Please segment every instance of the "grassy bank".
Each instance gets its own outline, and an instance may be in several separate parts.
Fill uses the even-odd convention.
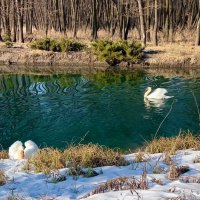
[[[192,135],[191,133],[182,133],[177,136],[169,138],[160,137],[162,138],[155,139],[136,150],[131,151],[129,155],[124,156],[120,151],[107,148],[103,146],[90,144],[84,145],[80,144],[76,146],[72,145],[63,150],[48,148],[43,148],[33,157],[29,161],[5,160],[8,156],[7,151],[1,151],[0,155],[2,159],[1,162],[4,165],[0,171],[0,185],[4,195],[6,194],[7,199],[15,199],[20,200],[27,199],[23,196],[38,198],[38,194],[43,199],[52,199],[59,197],[62,199],[81,199],[93,196],[95,200],[101,198],[92,195],[102,195],[103,199],[106,199],[107,194],[113,196],[113,199],[117,199],[118,192],[128,194],[131,192],[130,196],[148,193],[145,199],[154,199],[154,195],[150,193],[155,190],[158,194],[158,186],[160,192],[158,200],[161,196],[165,195],[167,200],[172,194],[172,189],[175,197],[169,199],[192,199],[186,196],[191,197],[191,191],[186,191],[185,188],[193,187],[195,191],[199,191],[200,178],[195,174],[199,171],[200,155],[200,137]],[[16,181],[17,185],[15,190],[11,192],[6,189]],[[176,186],[182,188],[183,194],[175,191]],[[42,191],[33,187],[33,184],[40,184]],[[44,190],[49,194],[51,196],[44,196]],[[194,199],[199,199],[195,197],[200,193],[194,193]],[[41,172],[46,174],[37,174]],[[36,173],[29,173],[33,171]]]
[[[142,57],[142,63],[137,63],[141,56],[137,57],[130,55],[134,55],[127,48],[127,53],[122,51],[117,46],[109,45],[105,46],[106,51],[103,51],[98,55],[82,46],[82,42],[91,49],[91,42],[87,41],[80,41],[73,43],[64,43],[63,47],[60,43],[53,40],[51,46],[46,48],[50,48],[49,51],[41,50],[40,47],[32,50],[29,43],[22,44],[18,43],[14,43],[12,47],[7,48],[5,43],[0,43],[0,73],[38,73],[42,74],[49,73],[84,73],[117,69],[131,71],[137,68],[144,69],[150,71],[159,69],[165,71],[160,73],[166,74],[170,70],[178,69],[179,73],[180,69],[184,70],[198,69],[200,65],[200,60],[199,56],[200,51],[200,47],[195,47],[189,44],[184,44],[184,45],[176,43],[165,45],[164,43],[158,47],[148,44]],[[108,63],[113,64],[118,64],[118,67],[110,68]],[[79,51],[69,51],[69,49],[75,48],[82,49]],[[130,64],[130,60],[137,61],[134,65]],[[127,62],[124,62],[121,56],[122,54]],[[114,53],[109,54],[111,48]],[[60,52],[62,48],[64,52]],[[189,72],[183,73],[186,74],[191,73]],[[117,57],[120,60],[116,60]]]
[[[56,149],[52,148],[44,148],[40,150],[37,154],[28,161],[25,167],[25,170],[33,170],[36,172],[40,172],[49,173],[53,170],[56,170],[67,167],[72,170],[72,174],[76,173],[81,174],[83,168],[90,168],[115,165],[116,166],[123,166],[128,164],[124,158],[122,152],[117,149],[112,149],[102,146],[93,144],[83,145],[80,144],[76,146],[72,145],[63,150]],[[154,138],[151,142],[147,142],[141,147],[128,153],[137,153],[136,160],[142,160],[142,156],[148,153],[152,154],[157,153],[166,153],[172,156],[178,150],[192,149],[196,150],[200,150],[200,137],[194,135],[190,133],[184,133],[177,136],[166,138],[168,137]],[[0,152],[0,159],[8,159],[8,152],[4,150]]]
[[[181,44],[177,43],[167,44],[163,43],[163,44],[159,46],[155,46],[149,45],[147,46],[146,50],[151,52],[147,54],[147,58],[146,63],[147,63],[152,66],[152,65],[156,65],[162,67],[168,66],[169,67],[177,66],[184,67],[196,66],[196,67],[200,66],[200,61],[199,57],[200,51],[200,47],[198,46],[194,46],[190,44]]]

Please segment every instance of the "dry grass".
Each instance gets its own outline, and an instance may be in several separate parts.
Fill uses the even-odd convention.
[[[186,196],[184,195],[176,197],[165,198],[165,200],[186,200]]]
[[[164,157],[163,162],[167,165],[171,165],[172,163],[173,162],[169,152],[165,152],[164,155]]]
[[[88,145],[84,145],[72,146],[68,147],[64,152],[64,158],[67,162],[71,163],[75,163],[77,165],[84,167],[92,167],[110,166],[114,165],[119,166],[127,165],[127,163],[120,152],[119,151],[104,147],[99,145],[89,144]]]
[[[1,150],[0,153],[0,159],[8,159],[9,158],[8,151],[4,150]]]
[[[39,200],[56,200],[56,198],[54,197],[46,196],[42,196],[44,197],[40,197]]]
[[[192,161],[195,163],[200,163],[200,156],[198,156]]]
[[[56,170],[65,167],[65,161],[64,161],[62,152],[60,150],[51,148],[47,148],[40,150],[37,154],[32,157],[28,162],[29,165],[33,166],[34,170],[37,172],[43,172],[47,174],[49,174],[52,170]]]
[[[91,192],[87,194],[83,197],[81,198],[86,198],[95,194],[103,193],[111,191],[132,190],[130,191],[132,192],[136,192],[137,195],[136,189],[137,190],[147,190],[148,188],[147,181],[143,179],[145,178],[142,176],[141,180],[138,180],[134,177],[121,177],[107,181],[107,182],[102,184],[94,190]]]
[[[25,198],[20,196],[17,194],[12,193],[12,194],[5,197],[5,200],[25,200]]]
[[[156,53],[150,54],[148,56],[148,63],[150,64],[163,65],[165,66],[167,62],[168,65],[172,64],[172,66],[177,63],[178,65],[178,63],[185,64],[183,63],[193,64],[198,63],[200,50],[200,47],[191,45],[191,44],[186,43],[182,44],[175,43],[171,44],[167,43],[168,44],[162,44],[158,46],[156,46],[148,45],[146,49]]]
[[[168,178],[171,180],[175,180],[176,179],[181,175],[189,171],[189,167],[187,166],[179,166],[171,165],[170,168]]]
[[[195,176],[183,176],[185,177],[181,177],[179,180],[185,183],[200,183],[200,177],[195,177],[197,176],[193,177]]]
[[[5,185],[3,184],[7,184],[6,183],[8,179],[8,178],[3,170],[0,170],[0,186]]]
[[[167,152],[171,154],[174,154],[177,150],[181,150],[188,149],[192,148],[196,150],[200,149],[200,138],[199,136],[195,136],[191,133],[187,132],[189,133],[184,134],[180,134],[177,136],[169,138],[165,137],[162,137],[158,139],[154,139],[152,142],[148,143],[146,143],[144,147],[142,149],[143,151],[154,154],[155,153],[163,153]]]
[[[99,145],[90,144],[86,145],[70,146],[63,151],[57,149],[49,148],[41,149],[39,153],[38,153],[33,157],[29,160],[25,167],[26,170],[30,170],[32,168],[37,172],[43,172],[47,174],[55,170],[60,169],[64,167],[69,167],[70,175],[78,175],[82,174],[82,168],[87,167],[85,168],[90,168],[96,167],[114,165],[119,166],[128,165],[127,161],[123,158],[121,153],[119,151],[111,149]]]
[[[135,154],[135,157],[134,162],[137,163],[146,162],[147,160],[146,156],[145,158],[145,153],[141,151],[139,151],[139,152]]]
[[[159,185],[164,185],[162,181],[159,179],[154,178],[150,181]]]

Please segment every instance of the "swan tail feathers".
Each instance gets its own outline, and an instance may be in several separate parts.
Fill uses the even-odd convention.
[[[169,99],[175,97],[173,96],[165,96],[165,99]]]

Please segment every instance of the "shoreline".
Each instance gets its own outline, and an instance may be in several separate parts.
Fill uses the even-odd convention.
[[[161,75],[168,76],[185,76],[200,77],[200,47],[195,47],[191,46],[187,47],[183,45],[182,46],[172,45],[155,47],[151,46],[147,47],[144,51],[145,53],[145,57],[142,63],[129,66],[125,63],[121,62],[119,66],[114,67],[110,67],[106,62],[98,61],[96,56],[91,53],[83,51],[84,52],[74,52],[62,53],[47,51],[36,50],[32,50],[25,45],[19,45],[11,48],[7,48],[2,45],[0,47],[0,73],[17,74],[85,74],[101,72],[112,71],[122,71],[133,72],[136,70],[143,70],[151,74]]]
[[[86,145],[70,146],[61,152],[60,150],[51,148],[40,149],[33,157],[29,159],[16,160],[10,159],[1,152],[0,167],[1,171],[0,200],[6,197],[19,197],[19,199],[36,199],[45,197],[62,200],[83,199],[103,200],[108,199],[124,199],[125,195],[129,199],[136,199],[138,195],[143,197],[144,200],[153,199],[157,200],[162,199],[185,199],[190,199],[191,195],[195,199],[199,199],[200,161],[200,147],[199,142],[200,138],[189,133],[185,135],[179,135],[170,139],[164,138],[157,139],[148,144],[144,149],[123,154],[105,147],[90,144]],[[14,186],[15,190],[9,190]],[[38,183],[40,187],[38,190]]]

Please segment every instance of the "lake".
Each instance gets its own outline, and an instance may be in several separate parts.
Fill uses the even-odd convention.
[[[138,72],[129,74],[123,73],[100,73],[88,75],[49,75],[45,76],[31,75],[0,75],[0,143],[3,148],[8,148],[15,140],[20,140],[24,142],[30,139],[37,143],[40,147],[50,146],[62,148],[71,143],[97,143],[111,147],[118,147],[125,150],[135,148],[143,144],[145,140],[150,141],[157,131],[157,136],[173,136],[178,134],[180,130],[187,131],[189,130],[196,134],[199,134],[199,120],[198,111],[192,91],[194,93],[198,104],[200,103],[200,78],[193,79],[177,77],[169,78],[150,76],[139,70]],[[155,89],[158,87],[167,88],[169,96],[175,96],[173,98],[158,102],[144,101],[144,90],[149,86]],[[158,131],[158,128],[165,117],[169,114]]]

